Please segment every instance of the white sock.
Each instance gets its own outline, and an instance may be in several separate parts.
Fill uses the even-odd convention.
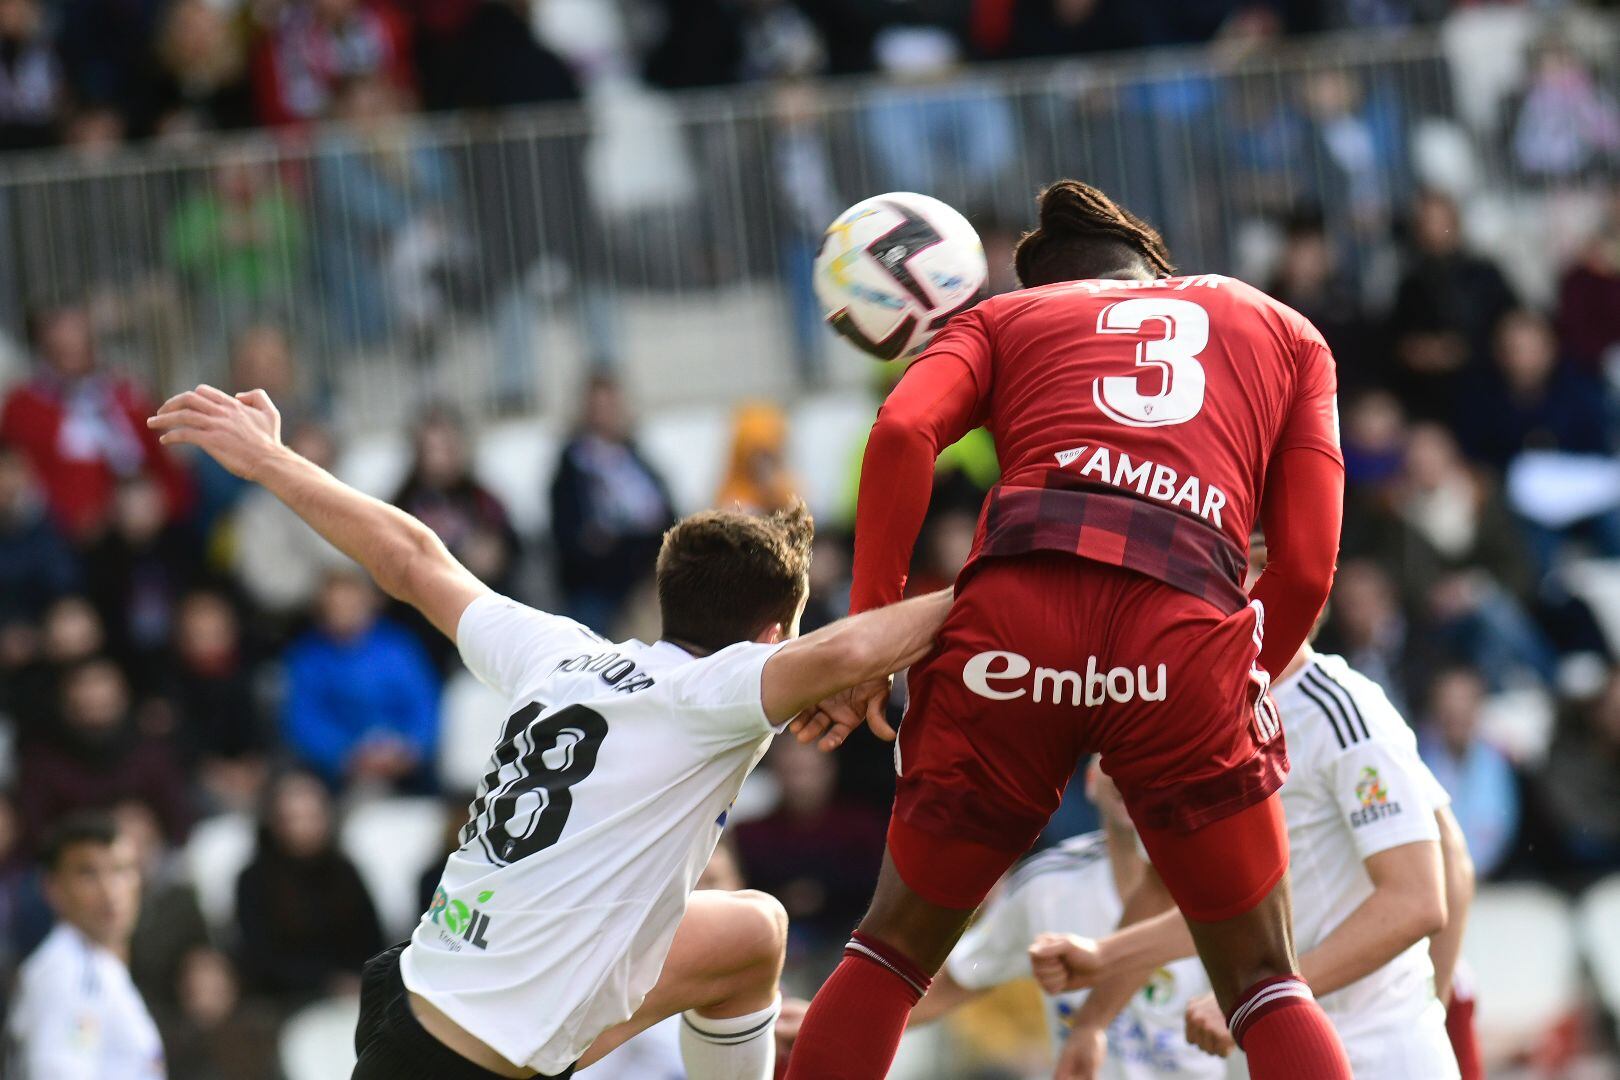
[[[702,1016],[693,1010],[683,1013],[680,1034],[681,1057],[688,1073],[688,1080],[772,1080],[775,1067],[775,1048],[774,1027],[782,1003],[779,998],[768,1008],[742,1016],[719,1019]]]

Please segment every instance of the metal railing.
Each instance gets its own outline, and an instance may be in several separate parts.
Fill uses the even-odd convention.
[[[621,366],[644,398],[663,401],[789,393],[806,384],[861,379],[864,367],[828,357],[840,348],[817,322],[807,271],[821,229],[846,203],[885,189],[925,190],[963,208],[981,228],[993,260],[1003,264],[1042,183],[1067,174],[1094,180],[1162,228],[1184,267],[1249,272],[1263,261],[1269,223],[1305,202],[1320,205],[1345,262],[1372,295],[1387,287],[1391,224],[1420,183],[1444,183],[1489,203],[1541,206],[1562,192],[1591,192],[1620,165],[1596,116],[1589,130],[1547,130],[1547,104],[1526,121],[1524,61],[1483,90],[1446,58],[1461,46],[1447,32],[1324,38],[1235,58],[1216,48],[965,70],[950,78],[909,85],[868,80],[765,86],[680,96],[610,95],[585,110],[544,109],[492,117],[419,118],[378,115],[361,126],[328,126],[293,144],[264,133],[177,148],[155,143],[97,156],[67,151],[0,161],[0,231],[10,241],[0,267],[0,331],[21,343],[29,310],[67,299],[91,304],[106,354],[164,390],[199,378],[224,379],[231,341],[247,327],[272,322],[292,335],[310,387],[335,399],[360,424],[394,423],[424,396],[447,398],[474,414],[552,408],[591,367]],[[1617,72],[1600,62],[1592,69],[1599,99],[1615,101]]]

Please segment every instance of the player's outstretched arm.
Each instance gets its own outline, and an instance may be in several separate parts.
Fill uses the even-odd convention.
[[[762,675],[762,700],[766,714],[774,724],[789,720],[850,688],[879,686],[886,690],[886,677],[927,655],[953,601],[948,589],[931,594],[846,618],[786,644],[767,661]],[[807,718],[806,723],[815,724],[824,750],[836,747],[864,719],[883,733],[882,701],[869,692],[861,699],[862,711],[847,710],[822,722]]]
[[[264,486],[338,549],[361,565],[385,593],[418,609],[438,629],[453,639],[462,612],[474,599],[490,590],[454,559],[431,529],[401,510],[350,487],[282,444],[279,413],[262,389],[231,396],[209,385],[171,397],[148,422],[163,443],[197,445],[233,474]]]

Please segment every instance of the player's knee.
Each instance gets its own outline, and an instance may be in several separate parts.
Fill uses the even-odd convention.
[[[753,967],[767,968],[773,972],[779,971],[785,954],[789,922],[787,912],[779,900],[770,894],[754,890],[742,890],[731,895],[737,909],[736,915],[732,922],[738,941],[739,954],[748,959]]]

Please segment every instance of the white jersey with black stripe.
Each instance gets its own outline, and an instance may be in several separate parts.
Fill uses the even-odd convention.
[[[957,983],[970,989],[985,989],[1031,975],[1027,950],[1037,933],[1051,931],[1101,938],[1117,927],[1122,908],[1102,833],[1086,833],[1029,859],[1012,872],[1002,890],[988,902],[946,961],[946,969]],[[1155,971],[1108,1028],[1108,1055],[1100,1075],[1103,1080],[1221,1080],[1228,1074],[1225,1063],[1191,1046],[1185,1039],[1184,1011],[1191,1000],[1210,990],[1206,975],[1197,959],[1182,959]],[[1089,994],[1084,990],[1044,997],[1046,1015],[1056,1051],[1060,1053],[1072,1020]]]
[[[457,644],[469,670],[507,699],[507,718],[455,852],[449,856],[431,907],[422,917],[400,962],[404,983],[506,1059],[550,1075],[564,1071],[608,1027],[628,1019],[657,980],[690,893],[718,841],[728,808],[775,733],[762,705],[762,672],[777,647],[744,642],[699,659],[670,643],[610,643],[578,624],[495,595],[473,601],[458,623]]]
[[[1292,770],[1280,793],[1288,823],[1296,945],[1301,954],[1317,946],[1373,893],[1373,886],[1363,861],[1379,852],[1413,842],[1439,839],[1435,811],[1451,801],[1418,754],[1415,736],[1383,691],[1337,656],[1314,653],[1300,670],[1275,684],[1271,690],[1283,723]],[[1419,941],[1376,972],[1319,1000],[1346,1044],[1355,1075],[1391,1080],[1444,1080],[1457,1074],[1444,1030],[1444,1011],[1436,997],[1427,940]]]

